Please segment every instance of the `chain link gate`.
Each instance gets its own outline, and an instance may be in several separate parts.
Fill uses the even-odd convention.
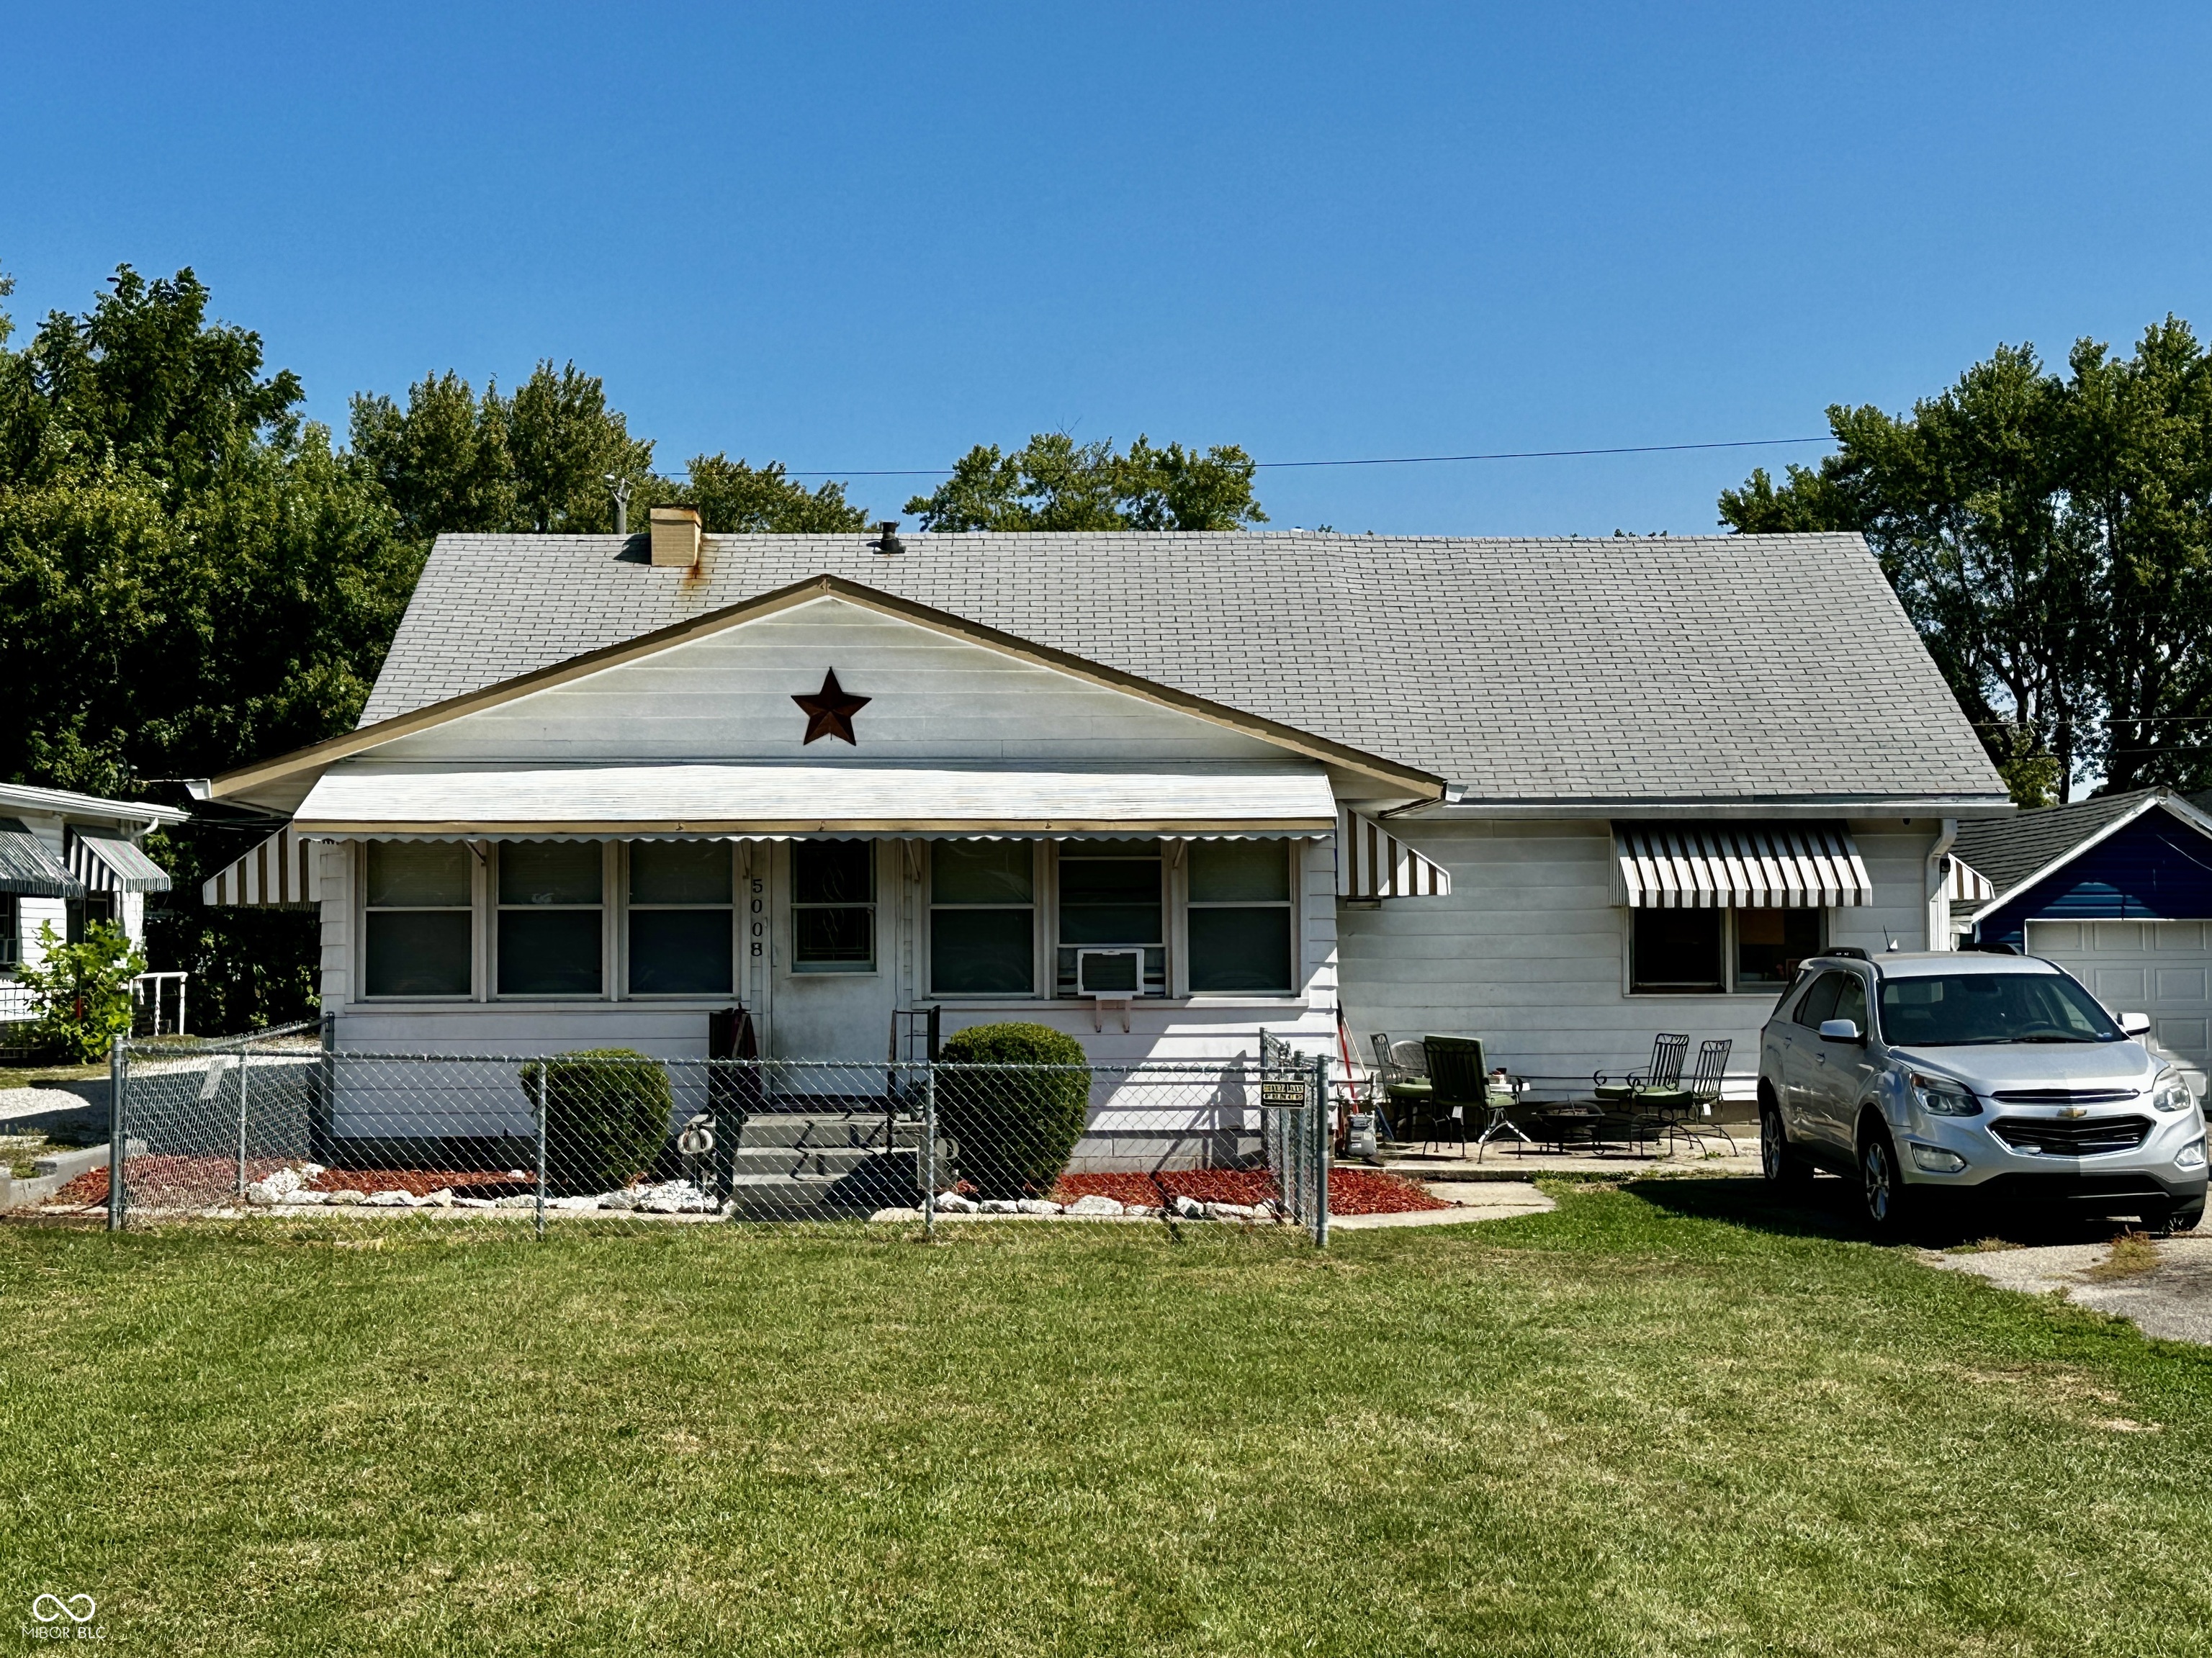
[[[566,1054],[537,1056],[338,1052],[310,1024],[226,1042],[117,1042],[112,1051],[110,1162],[103,1202],[110,1227],[261,1215],[510,1223],[542,1236],[553,1223],[638,1227],[688,1221],[905,1221],[933,1234],[941,1220],[1004,1217],[1216,1221],[1298,1227],[1325,1245],[1328,1224],[1326,1062],[1263,1036],[1260,1058],[1112,1066],[972,1066],[917,1059],[879,1064]]]

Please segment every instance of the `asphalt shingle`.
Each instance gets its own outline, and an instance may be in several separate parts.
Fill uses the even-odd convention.
[[[1303,532],[1134,533],[907,535],[902,556],[876,554],[866,535],[712,537],[696,574],[635,562],[616,536],[445,535],[433,551],[362,718],[373,723],[828,573],[1442,775],[1475,800],[2003,797],[2002,786],[1862,539],[1854,535],[1539,540],[1356,537]]]

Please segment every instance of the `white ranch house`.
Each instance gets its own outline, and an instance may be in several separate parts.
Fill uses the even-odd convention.
[[[1946,849],[1960,820],[2008,811],[2004,790],[1861,539],[1852,535],[1541,541],[1351,537],[1311,533],[924,535],[715,537],[662,513],[650,537],[447,535],[438,541],[356,732],[213,780],[209,797],[289,817],[285,833],[209,886],[210,902],[315,902],[322,913],[324,1004],[340,1049],[524,1054],[618,1045],[670,1057],[706,1054],[712,1013],[742,1003],[769,1056],[881,1060],[898,1010],[938,1005],[945,1024],[1036,1019],[1075,1034],[1097,1062],[1249,1055],[1262,1029],[1333,1054],[1341,1017],[1363,1063],[1369,1033],[1480,1035],[1497,1062],[1558,1090],[1644,1057],[1657,1029],[1734,1039],[1738,1078],[1753,1071],[1756,1032],[1796,959],[1828,944],[1939,949],[1948,944]]]

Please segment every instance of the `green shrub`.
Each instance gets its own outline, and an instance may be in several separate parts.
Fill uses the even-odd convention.
[[[946,1040],[940,1054],[945,1065],[1009,1066],[1004,1071],[939,1071],[937,1081],[938,1118],[942,1129],[957,1143],[960,1173],[986,1198],[1018,1198],[1047,1193],[1065,1169],[1087,1121],[1091,1081],[1086,1054],[1074,1038],[1039,1023],[1006,1023],[969,1027]]]
[[[43,923],[37,936],[42,961],[19,968],[16,980],[29,992],[39,1011],[31,1041],[35,1047],[78,1062],[94,1063],[107,1056],[113,1035],[129,1034],[133,1018],[130,982],[145,969],[144,958],[118,924],[96,920],[87,926],[83,943],[66,944],[56,934],[51,923]]]
[[[671,1131],[673,1096],[665,1068],[645,1055],[624,1048],[571,1052],[526,1064],[520,1073],[525,1095],[535,1112],[541,1076],[545,1088],[547,1185],[554,1193],[582,1195],[619,1188],[651,1169]]]

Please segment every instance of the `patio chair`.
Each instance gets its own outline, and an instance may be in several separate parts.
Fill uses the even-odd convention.
[[[1593,1078],[1593,1096],[1605,1103],[1633,1102],[1649,1090],[1678,1088],[1691,1037],[1686,1033],[1660,1033],[1656,1035],[1650,1060],[1644,1069],[1620,1073],[1596,1072]]]
[[[1432,1092],[1428,1078],[1425,1048],[1421,1042],[1408,1040],[1394,1041],[1383,1033],[1374,1033],[1370,1038],[1376,1057],[1375,1072],[1380,1096],[1376,1102],[1382,1115],[1382,1126],[1392,1140],[1409,1140],[1414,1122],[1426,1116]]]
[[[1485,1114],[1485,1125],[1473,1143],[1480,1157],[1492,1139],[1507,1133],[1517,1137],[1525,1146],[1534,1143],[1508,1114],[1518,1098],[1518,1086],[1508,1087],[1502,1099],[1492,1095],[1483,1042],[1479,1038],[1431,1035],[1423,1040],[1430,1084],[1430,1145],[1439,1145],[1443,1124],[1455,1125],[1463,1156],[1469,1143],[1468,1131],[1478,1112]]]
[[[1635,1100],[1638,1113],[1661,1128],[1670,1143],[1679,1138],[1699,1147],[1705,1134],[1717,1134],[1727,1143],[1732,1154],[1737,1149],[1731,1135],[1717,1121],[1704,1121],[1715,1116],[1721,1099],[1726,1064],[1733,1048],[1731,1040],[1716,1039],[1701,1043],[1696,1065],[1687,1084],[1668,1089],[1644,1090]]]

